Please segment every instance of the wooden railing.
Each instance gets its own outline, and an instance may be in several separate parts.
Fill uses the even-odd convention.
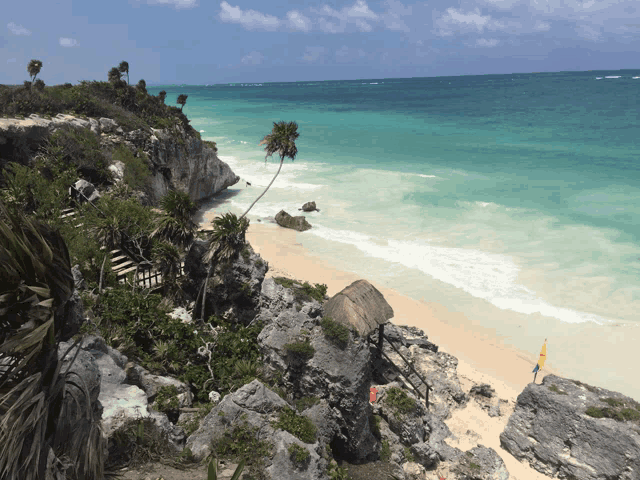
[[[384,335],[384,325],[380,324],[378,328],[378,353],[385,357],[398,372],[399,374],[403,376],[416,392],[418,396],[424,398],[427,410],[429,406],[429,392],[432,388],[427,382],[415,369],[411,363],[406,359],[389,339],[389,338]],[[414,374],[420,379],[423,385],[425,385],[425,394],[423,395],[415,384],[410,380],[409,376],[402,372],[402,371],[386,354],[383,349],[384,348],[383,341],[385,338],[387,342],[403,360]]]

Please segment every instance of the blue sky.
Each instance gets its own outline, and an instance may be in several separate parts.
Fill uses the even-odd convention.
[[[40,77],[48,84],[107,78],[107,71],[122,60],[128,60],[132,84],[143,78],[150,84],[195,84],[418,77],[582,70],[611,70],[640,68],[640,1],[607,0],[476,0],[413,2],[409,0],[283,0],[277,3],[253,0],[210,1],[206,0],[24,0],[3,2],[0,41],[0,83],[21,83],[28,78],[25,65],[34,57],[44,63]]]

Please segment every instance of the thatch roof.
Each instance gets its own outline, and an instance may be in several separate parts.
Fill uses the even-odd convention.
[[[379,325],[385,323],[394,316],[393,310],[378,290],[366,280],[358,280],[345,288],[330,299],[324,306],[325,315],[330,317],[335,321],[355,330],[361,335],[366,337]]]

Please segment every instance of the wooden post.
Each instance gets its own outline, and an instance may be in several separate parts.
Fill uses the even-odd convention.
[[[382,357],[383,348],[384,332],[384,324],[380,324],[379,326],[378,341],[378,355],[381,359]]]

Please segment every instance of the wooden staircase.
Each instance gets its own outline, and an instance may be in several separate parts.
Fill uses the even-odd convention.
[[[62,209],[61,215],[59,218],[63,219],[66,223],[71,222],[78,221],[78,218],[75,216],[77,212],[72,208]],[[74,227],[77,228],[83,226],[83,222],[78,224],[74,224]]]

